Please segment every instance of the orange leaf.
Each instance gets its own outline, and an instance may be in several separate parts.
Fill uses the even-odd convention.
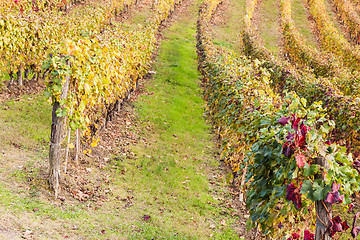
[[[307,161],[306,162],[306,157],[301,153],[297,154],[296,153],[295,157],[297,165],[299,168],[304,167],[304,165],[305,165]]]

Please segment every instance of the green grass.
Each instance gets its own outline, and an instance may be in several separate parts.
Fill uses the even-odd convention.
[[[241,51],[241,31],[243,30],[244,24],[243,17],[244,17],[246,2],[245,0],[240,0],[234,1],[228,0],[228,3],[222,3],[227,6],[225,11],[223,12],[224,16],[222,16],[226,22],[214,24],[211,28],[213,39],[214,44],[215,44],[233,49],[237,51]],[[222,6],[219,7],[221,10]]]
[[[307,20],[308,15],[307,11],[304,5],[304,1],[302,0],[295,0],[293,1],[292,2],[292,18],[294,22],[296,27],[302,35],[307,44],[312,47],[316,47],[317,45],[316,40],[312,32],[308,18]]]
[[[326,7],[327,13],[329,16],[330,21],[331,21],[334,26],[339,32],[339,33],[344,35],[344,34],[342,30],[341,26],[337,18],[336,13],[335,13],[331,2],[327,0],[324,0],[324,3]]]
[[[45,180],[40,178],[40,172],[39,165],[43,166],[47,164],[47,154],[51,122],[51,107],[42,94],[38,95],[24,95],[14,100],[3,102],[0,107],[0,210],[4,218],[11,216],[10,219],[18,219],[19,223],[16,221],[8,220],[9,224],[17,224],[17,230],[20,231],[30,228],[34,230],[40,227],[44,219],[48,219],[49,227],[55,226],[55,222],[63,221],[62,226],[69,225],[72,219],[88,219],[87,212],[80,207],[68,206],[64,208],[58,208],[51,204],[40,192],[48,191],[45,186]],[[46,231],[38,230],[40,232],[39,239],[58,239],[62,238],[62,229],[50,236]],[[65,220],[70,220],[67,224]]]
[[[266,48],[268,49],[276,55],[278,54],[279,48],[280,38],[279,29],[279,20],[278,22],[279,13],[278,0],[265,0],[261,2],[259,12],[260,17],[258,18],[259,24],[258,28],[260,35],[264,42]]]
[[[148,1],[144,1],[144,4],[139,3],[128,10],[130,14],[129,13],[130,17],[129,18],[117,23],[115,21],[115,24],[119,25],[121,28],[131,30],[135,30],[139,28],[139,26],[146,26],[150,21],[151,23],[151,16],[153,16],[153,11],[152,6]]]
[[[33,147],[41,142],[49,142],[51,119],[51,107],[43,95],[38,96],[36,95],[29,95],[27,96],[23,96],[15,100],[4,102],[0,107],[0,144],[10,143],[22,147],[29,148]]]
[[[141,198],[144,208],[142,212],[152,216],[152,222],[147,226],[163,229],[163,233],[147,231],[140,232],[135,235],[133,239],[146,239],[152,237],[156,237],[160,239],[208,239],[213,234],[213,239],[235,239],[237,235],[228,227],[218,226],[221,219],[220,211],[230,212],[220,207],[209,189],[208,176],[210,169],[216,167],[217,163],[214,157],[214,146],[209,127],[203,118],[204,102],[201,97],[198,77],[195,44],[196,25],[195,27],[196,12],[193,5],[191,14],[173,25],[164,35],[165,39],[160,46],[159,55],[155,64],[156,73],[145,91],[155,94],[144,96],[135,104],[143,129],[150,126],[152,130],[145,132],[143,137],[154,140],[150,145],[140,144],[132,148],[139,158],[130,162],[125,159],[120,160],[127,170],[124,178],[128,181],[137,198]],[[213,221],[219,228],[214,231],[210,230],[209,226]],[[226,220],[230,225],[236,220],[226,216]],[[124,179],[120,178],[119,184]]]

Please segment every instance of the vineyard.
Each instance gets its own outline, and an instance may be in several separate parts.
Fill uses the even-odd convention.
[[[0,239],[170,239],[345,239],[356,238],[360,232],[359,218],[360,214],[360,98],[360,2],[352,0],[107,0],[3,0],[0,4],[0,161]]]

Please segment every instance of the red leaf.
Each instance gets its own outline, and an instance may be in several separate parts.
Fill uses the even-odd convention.
[[[350,213],[354,207],[355,206],[354,203],[352,203],[348,205],[349,207],[348,213]]]
[[[307,161],[306,162],[306,158],[304,154],[302,153],[297,154],[295,156],[296,162],[298,167],[300,168],[304,167]]]
[[[294,115],[292,122],[292,127],[296,132],[298,129],[300,120],[302,119],[300,118],[296,118],[296,120]]]
[[[351,234],[353,238],[357,237],[360,231],[360,227],[355,227],[358,216],[359,218],[360,212],[357,212],[355,216],[354,217],[353,225],[352,227]]]
[[[299,134],[298,133],[295,137],[294,142],[296,147],[303,149],[306,149],[306,136]]]
[[[308,230],[304,230],[304,240],[314,240],[315,239],[315,235]]]
[[[294,144],[290,142],[290,140],[286,142],[283,146],[283,152],[284,156],[290,158],[294,152]]]
[[[342,232],[349,228],[349,227],[346,221],[342,222],[342,221],[340,217],[341,216],[337,216],[333,218],[329,221],[328,227],[327,225],[327,230],[329,233],[330,237],[332,237],[334,236],[336,232]]]
[[[283,117],[279,119],[278,122],[279,123],[283,126],[284,126],[289,123],[290,117]]]
[[[287,185],[287,190],[286,199],[292,201],[297,209],[300,209],[302,205],[301,198],[301,196],[300,189],[296,187],[292,182],[291,184]]]
[[[300,239],[300,230],[297,231],[299,232],[296,232],[292,233],[290,238],[286,239],[288,240],[291,240]]]
[[[292,233],[292,239],[295,239],[293,240],[298,239],[300,238],[300,234],[295,232],[296,233]]]
[[[353,166],[360,174],[360,161],[359,160],[355,160],[352,165],[353,165]]]
[[[332,140],[326,140],[324,143],[328,145],[331,145],[332,144]]]
[[[304,125],[304,124],[303,122],[300,126],[300,131],[303,136],[306,137],[306,135],[308,131],[308,130],[312,129],[308,126]]]
[[[294,133],[290,133],[290,131],[286,137],[288,140],[292,140],[294,138],[295,134]]]
[[[350,227],[347,222],[346,220],[342,223],[342,227],[344,231],[345,231],[350,228]]]
[[[336,183],[337,182],[333,181],[331,189],[333,190],[327,194],[325,202],[326,202],[332,205],[332,204],[340,202],[341,203],[342,203],[344,199],[344,195],[340,195],[339,191],[340,187],[340,184],[336,184]]]
[[[360,231],[360,227],[353,227],[351,231],[351,233],[354,239],[355,238],[358,236],[358,235]]]

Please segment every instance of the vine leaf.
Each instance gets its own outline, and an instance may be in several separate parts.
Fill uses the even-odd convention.
[[[325,202],[326,202],[332,205],[332,204],[340,202],[341,203],[342,203],[344,199],[344,195],[340,195],[339,191],[340,187],[340,184],[336,184],[336,183],[337,182],[333,181],[331,189],[331,190],[332,191],[327,194]]]
[[[296,162],[298,167],[300,168],[304,167],[307,161],[306,162],[306,158],[304,154],[302,153],[297,154],[295,156]]]
[[[295,232],[293,233],[292,233],[290,238],[286,239],[289,240],[293,240],[300,239],[300,235],[299,232]]]
[[[357,220],[360,214],[360,212],[357,212],[355,216],[354,217],[353,225],[352,227],[351,234],[353,238],[356,238],[358,235],[360,231],[360,227],[355,227],[356,223]]]
[[[354,207],[355,205],[356,204],[352,203],[348,205],[349,207],[348,213],[350,213]]]
[[[327,225],[327,230],[329,233],[330,237],[332,237],[334,236],[336,232],[341,232],[345,231],[350,228],[346,221],[342,222],[341,217],[339,216],[337,216],[333,218],[329,221],[328,227]]]
[[[305,194],[308,192],[311,192],[312,190],[312,184],[311,180],[307,180],[303,181],[303,182],[300,193]]]
[[[302,206],[301,197],[300,189],[296,187],[292,182],[291,184],[287,185],[287,190],[286,199],[292,201],[297,209],[299,210],[301,207]]]
[[[283,117],[279,119],[278,122],[279,123],[283,126],[287,125],[289,123],[290,117]]]
[[[304,230],[304,240],[314,240],[315,238],[315,234],[312,233],[308,230]]]
[[[320,180],[315,180],[313,184],[311,181],[312,180],[305,180],[302,185],[300,193],[304,193],[302,194],[308,193],[307,196],[307,198],[313,201],[317,201],[322,200],[325,198],[326,192],[327,194],[330,190],[330,186],[329,185],[325,185],[324,181]]]

